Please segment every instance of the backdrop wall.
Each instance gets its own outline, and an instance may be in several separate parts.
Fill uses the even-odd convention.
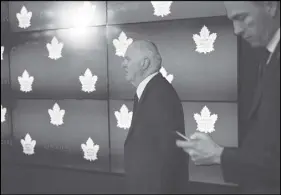
[[[215,123],[215,131],[211,135],[217,143],[227,146],[238,147],[238,116],[237,103],[238,99],[237,70],[238,65],[237,40],[233,33],[232,24],[226,17],[222,2],[173,2],[170,7],[170,13],[163,17],[155,15],[155,9],[151,2],[91,2],[90,6],[83,7],[83,2],[46,2],[12,1],[8,3],[1,3],[1,46],[5,47],[1,64],[1,116],[1,161],[16,162],[90,171],[99,171],[109,173],[123,173],[123,145],[129,129],[118,127],[118,120],[115,113],[120,112],[127,118],[126,112],[119,111],[124,104],[130,113],[134,105],[132,101],[135,91],[131,84],[126,81],[124,72],[121,67],[123,57],[118,53],[118,49],[114,43],[122,34],[133,41],[139,39],[147,39],[153,41],[158,47],[163,59],[163,67],[173,78],[171,82],[181,98],[185,115],[186,134],[190,135],[197,130],[197,124],[194,118],[195,113],[200,114],[205,105],[212,114],[217,114],[218,118]],[[219,166],[205,167],[195,167],[191,161],[190,166],[190,180],[209,183],[225,184],[223,180]],[[206,53],[200,53],[196,51],[196,43],[193,38],[194,33],[199,35],[204,25],[212,33],[217,35],[213,45],[214,51]],[[27,148],[34,145],[26,139],[26,135],[30,135],[31,139],[36,141],[34,148],[34,154],[28,155],[24,153],[22,141]],[[86,87],[93,88],[89,94],[82,88],[81,75],[89,79]],[[58,125],[52,124],[52,115],[54,120],[63,116],[63,123]],[[63,111],[50,115],[49,109],[55,110],[55,104]],[[95,154],[96,144],[99,146],[96,160],[90,160],[91,154]],[[29,26],[27,20],[30,14],[24,12],[23,6],[32,14]],[[54,36],[58,42],[57,47],[52,42]],[[83,25],[87,27],[77,29],[77,25]],[[82,144],[88,146],[85,153]],[[27,89],[32,82],[32,90]]]

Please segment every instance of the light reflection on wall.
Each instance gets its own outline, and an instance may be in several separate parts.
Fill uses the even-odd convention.
[[[64,23],[69,24],[74,27],[85,27],[95,23],[96,15],[96,10],[97,6],[96,5],[89,2],[84,2],[83,5],[75,6],[71,7],[70,9],[66,9],[62,12],[61,16],[61,23]]]
[[[97,32],[95,31],[90,31],[86,30],[93,24],[97,22],[94,20],[98,17],[96,17],[96,12],[97,6],[93,3],[86,1],[83,4],[76,7],[72,7],[71,9],[66,9],[61,20],[66,23],[71,23],[71,26],[73,26],[73,28],[68,29],[68,33],[67,33],[63,36],[67,36],[67,39],[69,39],[70,43],[81,45],[85,46],[84,44],[87,42],[89,33]]]
[[[65,38],[68,39],[68,43],[71,44],[75,45],[76,48],[81,48],[79,47],[87,48],[87,45],[94,42],[89,42],[89,39],[97,38],[96,34],[98,34],[98,30],[100,29],[93,27],[75,27],[77,28],[73,28],[66,30],[68,31],[64,33]],[[97,41],[91,40],[95,42]]]

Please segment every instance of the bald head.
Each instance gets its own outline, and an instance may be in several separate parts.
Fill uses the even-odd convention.
[[[151,68],[154,69],[158,72],[161,67],[162,60],[161,56],[157,47],[153,42],[146,40],[136,40],[138,41],[134,41],[128,48],[128,50],[134,50],[141,58],[150,60]]]
[[[160,70],[162,61],[161,57],[156,45],[150,41],[144,40],[139,40],[135,41],[127,48],[123,63],[122,65],[126,72],[126,79],[133,83],[134,86],[138,86],[139,83],[148,76]]]

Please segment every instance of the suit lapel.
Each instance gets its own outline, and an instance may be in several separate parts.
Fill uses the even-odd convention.
[[[274,52],[268,65],[264,60],[260,63],[259,67],[258,84],[256,89],[252,106],[248,115],[248,117],[249,119],[253,117],[256,112],[257,111],[262,99],[263,91],[264,75],[267,68],[271,66],[275,65],[276,61],[278,61],[278,58],[280,58],[280,43],[279,43]]]
[[[128,139],[131,135],[134,130],[134,127],[139,114],[142,108],[142,106],[148,93],[150,89],[151,87],[152,89],[153,84],[158,77],[159,79],[160,74],[158,74],[152,78],[145,88],[142,95],[141,96],[140,100],[138,102],[136,107],[135,102],[134,103],[133,115],[130,129],[129,130],[127,137],[125,141],[125,145],[126,144]]]
[[[265,67],[265,63],[261,62],[263,63],[260,63],[259,68],[258,80],[257,85],[255,92],[255,93],[252,105],[249,113],[248,116],[250,119],[253,116],[258,107],[260,100],[261,102],[262,92],[263,78],[262,78],[264,71]]]
[[[248,118],[252,118],[254,114],[257,109],[262,98],[262,82],[260,81],[259,80],[258,85],[255,92],[254,98],[250,111],[248,115]]]

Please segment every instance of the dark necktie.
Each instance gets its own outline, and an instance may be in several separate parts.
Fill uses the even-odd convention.
[[[135,120],[136,114],[138,103],[138,98],[137,94],[135,94],[134,99],[133,111],[133,115],[131,124],[133,124],[134,120]]]
[[[138,103],[139,102],[137,94],[135,94],[134,99],[133,113],[135,113],[136,109],[137,109]]]
[[[267,64],[266,64],[269,58],[270,54],[270,53],[267,49],[263,49],[259,55],[260,55],[259,71],[258,79],[261,80],[264,74],[264,72],[266,68]]]

